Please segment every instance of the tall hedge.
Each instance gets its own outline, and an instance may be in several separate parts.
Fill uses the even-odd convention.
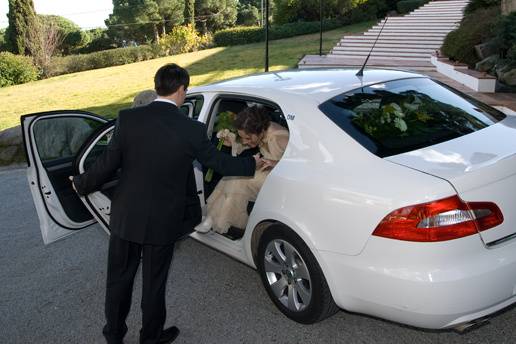
[[[34,25],[35,17],[34,5],[32,0],[9,0],[9,11],[7,15],[9,25],[6,33],[7,43],[10,51],[16,54],[24,54],[26,50],[26,45],[25,41],[27,33],[30,27]]]
[[[265,32],[264,28],[256,26],[249,27],[243,26],[245,27],[237,27],[219,31],[214,34],[214,41],[217,46],[226,46],[239,45],[258,42],[265,40]],[[270,27],[269,32],[269,38],[273,40],[311,33],[319,32],[320,28],[320,21],[315,22],[303,22],[291,23]],[[336,20],[326,20],[323,24],[323,30],[330,30],[342,26],[342,21]]]

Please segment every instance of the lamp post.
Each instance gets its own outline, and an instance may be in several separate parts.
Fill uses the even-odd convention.
[[[322,42],[323,24],[323,11],[322,0],[320,0],[320,34],[319,55],[322,56]]]
[[[269,0],[265,0],[265,72],[269,72],[269,38],[268,34],[269,28]]]

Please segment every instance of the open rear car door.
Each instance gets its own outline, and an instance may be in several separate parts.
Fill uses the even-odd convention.
[[[112,196],[119,179],[119,171],[112,176],[99,190],[80,198],[86,208],[104,229],[109,234],[109,226],[111,210],[111,204]],[[98,156],[102,153],[109,143],[113,133],[115,122],[111,121],[96,130],[96,132],[87,139],[78,153],[74,163],[76,174],[83,174],[94,163]],[[194,161],[194,170],[200,203],[204,205],[203,190],[203,178],[202,171],[198,163]],[[192,117],[193,105],[187,101],[184,105],[179,108],[187,116]]]
[[[73,189],[68,177],[75,174],[74,161],[79,151],[83,145],[107,120],[92,113],[75,110],[64,110],[25,115],[21,117],[21,123],[28,164],[27,175],[30,188],[39,220],[44,243],[48,244],[73,233],[94,223],[95,220]]]

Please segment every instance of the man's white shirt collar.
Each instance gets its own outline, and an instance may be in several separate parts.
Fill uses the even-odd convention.
[[[177,104],[174,101],[167,99],[159,97],[154,100],[155,101],[170,103],[176,106],[177,108]]]

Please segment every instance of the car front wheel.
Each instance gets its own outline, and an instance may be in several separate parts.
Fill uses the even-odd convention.
[[[338,308],[333,299],[326,281],[319,265],[308,247],[299,236],[285,226],[279,225],[273,225],[262,236],[258,250],[258,268],[263,284],[271,299],[284,315],[295,321],[306,324],[315,323],[337,312]]]

